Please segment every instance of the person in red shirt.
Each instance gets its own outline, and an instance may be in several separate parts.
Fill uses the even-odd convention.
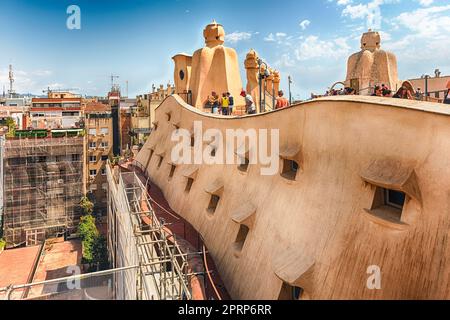
[[[288,99],[285,98],[284,95],[283,91],[280,90],[278,93],[278,97],[276,99],[276,109],[281,109],[289,106],[289,102]]]

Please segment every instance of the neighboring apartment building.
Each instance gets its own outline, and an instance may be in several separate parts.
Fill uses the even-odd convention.
[[[4,178],[3,169],[4,149],[4,144],[5,140],[4,133],[3,135],[1,131],[0,134],[0,238],[3,238],[3,217],[4,203],[3,199],[4,195]]]
[[[132,145],[143,145],[147,139],[151,132],[152,122],[150,107],[150,94],[144,94],[136,97],[136,107],[131,110],[131,125]]]
[[[450,76],[441,76],[440,70],[436,70],[434,77],[429,77],[427,78],[423,77],[416,79],[410,79],[409,81],[412,85],[414,89],[420,88],[424,94],[426,90],[431,98],[441,99],[440,100],[444,99],[445,94],[450,87]]]
[[[83,128],[82,119],[83,119],[81,106],[82,98],[76,97],[52,98],[56,95],[50,92],[48,98],[33,98],[30,110],[30,122],[29,126],[34,129],[49,129],[72,128]]]
[[[121,145],[122,155],[126,151],[131,150],[134,142],[132,138],[133,138],[134,134],[132,131],[132,114],[137,108],[137,99],[125,98],[120,98],[120,123],[121,141]]]
[[[152,87],[152,93],[150,93],[149,97],[150,115],[152,123],[151,127],[153,128],[155,119],[155,111],[158,106],[169,96],[175,93],[175,87],[170,84],[169,83],[165,89],[163,85],[159,85],[161,86],[157,90],[155,86]]]
[[[0,125],[4,124],[7,118],[11,118],[15,121],[16,125],[16,129],[21,130],[26,129],[28,124],[28,119],[29,119],[28,115],[29,109],[31,103],[31,99],[27,98],[4,98],[0,103]]]
[[[154,125],[155,117],[155,110],[162,102],[166,98],[174,93],[174,88],[172,85],[168,84],[166,88],[161,84],[158,90],[154,85],[151,93],[137,96],[136,107],[132,112],[131,125],[131,130],[133,138],[133,145],[143,145],[149,136]]]
[[[0,109],[0,125],[4,125],[4,124],[8,118],[12,118],[14,121],[16,125],[16,129],[21,130],[26,129],[28,120],[27,113],[27,108],[25,107],[2,106]]]
[[[116,88],[113,87],[111,91],[108,94],[108,102],[111,109],[112,122],[113,132],[113,155],[117,156],[121,155],[121,137],[120,112],[119,107],[120,109],[120,91]]]
[[[85,107],[85,124],[87,135],[87,148],[86,157],[87,183],[86,183],[89,194],[96,207],[96,211],[102,213],[106,213],[107,188],[106,169],[106,165],[109,158],[113,153],[113,123],[111,109],[110,105],[96,102],[88,102]]]
[[[24,245],[35,245],[50,237],[74,234],[77,229],[81,212],[79,203],[85,192],[84,183],[84,151],[85,147],[82,129],[72,129],[66,130],[60,129],[51,131],[43,130],[29,130],[25,132],[16,132],[16,137],[6,139],[3,155],[4,173],[3,198],[4,205],[3,212],[3,235],[9,248]]]

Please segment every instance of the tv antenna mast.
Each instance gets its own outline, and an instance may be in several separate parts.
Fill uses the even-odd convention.
[[[112,73],[110,77],[111,79],[111,90],[114,91],[115,91],[116,88],[117,90],[117,85],[114,83],[115,79],[119,79],[119,76],[113,74]]]
[[[15,94],[13,87],[14,79],[14,75],[11,63],[9,66],[9,76],[10,88],[8,92],[10,98],[14,98],[13,97]]]

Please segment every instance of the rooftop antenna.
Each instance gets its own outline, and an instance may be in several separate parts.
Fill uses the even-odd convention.
[[[118,79],[119,77],[119,76],[112,74],[111,75],[111,89],[113,92],[115,88],[114,79]]]
[[[13,68],[12,70],[12,66],[10,63],[9,68],[9,76],[10,88],[8,92],[8,93],[11,99],[12,98],[15,93],[13,89],[14,77]]]
[[[6,96],[5,89],[5,85],[3,85],[3,98],[7,97]]]
[[[126,96],[128,99],[128,88],[129,90],[128,84],[128,80],[126,80]]]

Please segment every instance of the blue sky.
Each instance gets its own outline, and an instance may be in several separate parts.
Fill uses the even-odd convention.
[[[396,53],[399,65],[399,74],[402,79],[417,77],[425,73],[433,74],[435,68],[440,68],[443,74],[450,74],[450,0],[317,0],[313,1],[291,0],[226,0],[173,0],[155,1],[133,0],[49,0],[45,1],[1,0],[0,5],[0,36],[2,43],[0,54],[0,85],[7,85],[7,68],[11,62],[16,70],[16,91],[40,94],[48,86],[55,88],[79,88],[79,93],[89,95],[105,95],[110,85],[109,75],[113,73],[120,76],[119,83],[125,89],[125,81],[129,80],[129,97],[149,91],[152,84],[172,82],[173,70],[172,56],[180,52],[192,53],[203,45],[202,28],[214,19],[224,25],[227,35],[226,45],[237,49],[242,67],[245,55],[253,47],[271,67],[280,70],[282,77],[282,87],[286,88],[288,74],[294,78],[293,91],[294,97],[305,98],[312,92],[324,92],[333,82],[345,79],[347,57],[358,50],[360,35],[370,27],[383,33],[382,48]],[[66,29],[67,7],[72,4],[78,5],[81,10],[81,30]],[[242,70],[242,77],[245,83],[245,75]]]

